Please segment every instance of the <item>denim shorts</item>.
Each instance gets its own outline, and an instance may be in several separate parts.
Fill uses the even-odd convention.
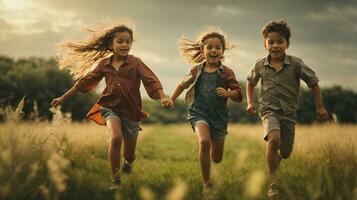
[[[122,127],[121,125],[122,133],[127,135],[130,136],[137,136],[138,134],[142,129],[140,126],[141,121],[134,121],[130,120],[125,117],[120,115],[111,109],[103,107],[101,107],[99,111],[102,116],[105,120],[105,122],[110,118],[115,118],[121,121]]]
[[[228,130],[221,129],[223,130],[216,129],[212,129],[207,121],[203,119],[198,119],[200,120],[190,121],[190,122],[195,133],[195,129],[198,124],[202,123],[207,125],[209,129],[210,133],[211,136],[218,139],[224,139],[226,136],[228,132],[226,131]]]

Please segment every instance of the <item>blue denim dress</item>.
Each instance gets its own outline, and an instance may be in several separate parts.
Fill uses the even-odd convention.
[[[198,121],[202,120],[208,123],[211,132],[218,132],[222,133],[227,134],[227,126],[229,118],[227,104],[227,98],[218,96],[215,88],[221,87],[225,88],[224,83],[220,76],[219,77],[218,71],[210,73],[208,72],[202,71],[202,73],[198,79],[198,81],[195,86],[195,100],[193,104],[189,107],[188,112],[188,119],[193,129]]]

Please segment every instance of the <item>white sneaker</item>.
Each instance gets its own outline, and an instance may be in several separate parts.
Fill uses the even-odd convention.
[[[271,198],[278,197],[280,193],[278,187],[276,183],[271,183],[268,188],[268,192],[267,194],[269,198]]]

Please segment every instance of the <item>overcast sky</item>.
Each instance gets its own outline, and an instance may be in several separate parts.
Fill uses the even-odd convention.
[[[66,38],[79,39],[86,35],[80,29],[106,19],[126,18],[135,22],[136,32],[136,38],[130,53],[139,57],[154,71],[162,82],[166,93],[171,93],[181,77],[190,67],[180,55],[177,49],[177,41],[183,34],[195,40],[200,30],[206,26],[216,26],[221,28],[228,34],[228,41],[235,43],[238,47],[230,51],[225,63],[235,71],[238,80],[244,80],[257,59],[266,55],[260,33],[261,27],[271,20],[286,19],[292,31],[291,44],[286,53],[299,57],[318,74],[321,86],[341,85],[345,88],[357,90],[357,0],[350,1],[308,0],[292,1],[288,0],[280,1],[260,1],[250,0],[246,1],[236,0],[228,1],[196,0],[129,0],[125,1],[117,0],[0,0],[0,54],[16,58],[34,56],[49,57],[55,55],[55,44]]]

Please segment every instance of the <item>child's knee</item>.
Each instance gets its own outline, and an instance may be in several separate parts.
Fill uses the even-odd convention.
[[[279,148],[280,144],[280,130],[272,130],[267,136],[267,140],[270,147],[273,148]]]
[[[203,139],[199,141],[200,145],[201,152],[202,151],[210,151],[211,145],[210,141],[207,139]]]
[[[275,149],[279,149],[280,145],[280,138],[269,138],[268,143],[269,147]]]
[[[117,134],[113,135],[112,134],[111,141],[111,145],[115,147],[120,147],[122,143],[122,136]]]
[[[280,158],[285,159],[289,158],[291,154],[292,151],[290,150],[280,150],[279,153]]]

